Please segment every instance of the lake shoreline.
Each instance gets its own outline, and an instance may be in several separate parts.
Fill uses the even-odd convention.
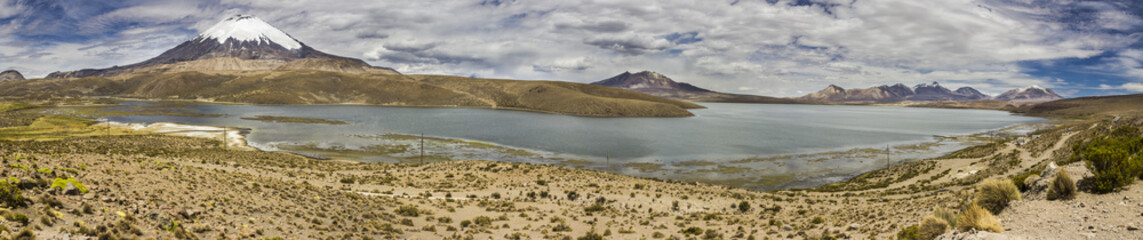
[[[890,149],[905,151],[904,149],[917,147],[922,154],[929,156],[924,158],[899,160],[891,164],[835,179],[842,180],[823,182],[809,185],[796,183],[792,184],[781,184],[786,187],[768,188],[748,187],[730,184],[724,181],[701,181],[705,179],[663,179],[666,180],[677,180],[685,182],[696,182],[760,191],[780,191],[794,189],[814,188],[831,184],[848,182],[864,174],[880,171],[917,161],[942,158],[956,152],[987,144],[989,138],[981,135],[993,135],[1007,131],[1007,135],[1012,136],[1012,129],[1037,125],[1048,125],[1035,127],[1039,129],[1050,128],[1059,124],[1045,122],[1049,120],[1038,122],[1020,123],[970,134],[951,136],[941,136],[935,140],[924,140],[888,145]],[[149,124],[112,122],[117,127],[123,127],[162,134],[217,139],[222,136],[217,133],[225,129],[228,135],[227,147],[249,151],[280,152],[317,160],[354,164],[368,164],[377,162],[360,159],[317,156],[300,151],[285,149],[264,149],[249,145],[246,136],[251,130],[203,125],[192,125],[162,122]],[[552,162],[543,162],[552,159],[545,158],[542,151],[468,139],[433,136],[425,136],[432,141],[447,141],[468,142],[508,149],[519,150],[535,154],[540,157],[534,161],[510,161],[483,159],[470,159],[510,163],[526,163],[564,167],[617,174],[640,178],[661,179],[657,177],[652,177],[629,174],[630,169],[639,167],[630,163],[621,165],[624,169],[617,171],[613,168],[601,168],[598,163],[586,164],[574,164],[580,160],[570,159]],[[830,158],[848,154],[865,153],[879,149],[856,146],[824,151],[763,156],[756,156],[753,161],[772,161],[765,159],[786,158],[796,158],[805,161],[816,161],[814,159]],[[948,145],[960,144],[960,147],[937,153],[932,146],[919,147],[928,144],[938,144],[945,139],[952,139],[957,142]],[[688,164],[715,164],[713,160],[696,159],[682,162]],[[332,152],[345,152],[349,150],[328,150]],[[741,159],[736,161],[746,161],[751,159]],[[415,161],[397,161],[417,163]],[[441,162],[441,160],[429,161],[432,162]]]

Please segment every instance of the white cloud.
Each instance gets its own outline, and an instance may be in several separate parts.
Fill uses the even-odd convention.
[[[1131,82],[1133,83],[1126,83],[1118,87],[1121,89],[1136,92],[1143,92],[1143,83],[1137,83]]]
[[[991,0],[955,0],[933,1],[897,0],[867,1],[831,0],[828,10],[820,5],[791,7],[786,0],[771,5],[762,1],[742,1],[732,6],[726,1],[590,1],[573,4],[560,1],[513,1],[494,6],[481,6],[479,1],[302,1],[224,0],[217,4],[178,1],[151,3],[114,11],[95,18],[93,25],[128,20],[163,23],[158,26],[129,29],[111,38],[94,42],[23,48],[22,54],[50,54],[51,58],[24,57],[21,61],[0,60],[0,64],[26,68],[29,76],[41,76],[51,71],[128,64],[150,57],[190,37],[183,33],[171,33],[177,26],[202,31],[227,15],[244,13],[256,15],[314,48],[334,54],[365,59],[371,63],[413,73],[451,74],[523,79],[554,79],[589,83],[626,71],[652,70],[712,90],[791,96],[819,90],[829,84],[862,87],[901,82],[908,84],[936,81],[949,82],[976,87],[987,93],[998,93],[1010,88],[1034,84],[1046,86],[1067,85],[1054,79],[1037,77],[1024,73],[1018,62],[1067,58],[1083,58],[1122,48],[1138,40],[1139,36],[1108,34],[1100,29],[1117,30],[1136,29],[1143,21],[1109,4],[1065,1],[1039,1],[1034,4]],[[1078,30],[1056,18],[1061,9],[1079,7],[1094,11],[1092,23]],[[1143,77],[1143,72],[1132,52],[1125,52],[1113,69]],[[665,36],[694,33],[692,41],[672,42]],[[19,48],[17,41],[0,37],[0,49]]]

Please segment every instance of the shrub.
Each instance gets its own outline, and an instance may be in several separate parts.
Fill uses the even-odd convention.
[[[11,208],[17,207],[25,205],[25,199],[22,195],[22,191],[14,184],[10,184],[6,181],[0,181],[0,203],[6,207]]]
[[[576,238],[578,239],[576,240],[603,240],[604,238],[600,234],[596,233],[593,231],[588,231],[584,236]]]
[[[999,233],[1003,231],[1003,229],[997,217],[987,210],[976,204],[971,204],[962,214],[959,218],[958,227],[961,231],[966,231],[974,229],[978,230],[995,232]]]
[[[684,234],[685,235],[699,235],[703,234],[703,230],[701,228],[697,227],[690,227],[680,231],[680,233]]]
[[[935,210],[932,214],[933,216],[945,221],[948,225],[956,225],[959,221],[959,217],[956,213],[951,210],[944,208]]]
[[[419,216],[420,212],[415,206],[407,205],[403,206],[402,206],[395,210],[395,211],[398,215],[410,217],[415,217]]]
[[[1143,159],[1139,156],[1143,149],[1143,136],[1140,136],[1138,129],[1133,127],[1122,127],[1103,137],[1094,139],[1090,143],[1077,145],[1073,149],[1078,157],[1082,158],[1093,172],[1091,188],[1094,193],[1107,193],[1119,191],[1131,184],[1138,177],[1143,177]]]
[[[25,226],[29,224],[30,220],[26,215],[20,213],[12,212],[8,212],[3,216],[5,220],[13,222],[17,222],[20,223]]]
[[[917,233],[918,239],[927,240],[935,239],[938,236],[949,230],[949,223],[942,219],[938,217],[934,216],[928,216],[922,220]]]
[[[819,216],[815,216],[811,221],[812,224],[819,224],[824,223],[824,219],[823,218]]]
[[[902,229],[901,231],[897,233],[897,238],[901,240],[914,240],[919,239],[918,233],[919,227],[918,225],[914,225]]]
[[[1048,188],[1047,197],[1048,200],[1070,200],[1075,198],[1076,187],[1075,183],[1065,170],[1061,169],[1057,175]]]
[[[483,226],[487,226],[491,225],[492,221],[493,220],[489,217],[485,216],[478,216],[473,219],[473,223]]]
[[[555,232],[568,232],[572,231],[571,227],[563,223],[560,223],[553,227],[552,231]]]
[[[584,208],[584,211],[587,212],[597,212],[606,210],[606,207],[600,204],[596,203]]]
[[[466,228],[472,224],[472,221],[470,220],[463,220],[460,222],[460,226],[463,228]]]
[[[738,210],[741,212],[746,213],[750,211],[750,206],[749,202],[745,201],[741,201],[737,206]]]
[[[1004,209],[1009,206],[1009,201],[1022,200],[1018,189],[1011,181],[992,179],[983,182],[977,186],[977,191],[975,201],[976,204],[986,209],[994,214],[998,214]]]

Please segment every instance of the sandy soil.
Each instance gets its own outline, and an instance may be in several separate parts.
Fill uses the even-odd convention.
[[[385,163],[365,164],[315,160],[284,153],[242,150],[241,136],[237,130],[172,124],[120,125],[140,132],[135,135],[75,137],[54,141],[21,141],[0,143],[1,174],[19,188],[25,200],[0,210],[0,240],[16,236],[24,229],[43,239],[83,239],[96,237],[210,239],[254,238],[319,239],[570,239],[597,233],[609,239],[889,239],[938,208],[956,208],[961,199],[971,196],[974,184],[981,179],[1003,177],[1043,167],[1069,157],[1071,143],[1092,136],[1089,130],[1128,122],[1076,121],[1025,138],[997,143],[998,148],[899,165],[876,171],[832,188],[763,192],[705,184],[662,181],[552,166],[470,160],[441,162],[422,165]],[[1081,193],[1075,201],[1030,200],[1014,202],[1011,208],[1000,214],[1005,233],[949,233],[950,239],[1008,238],[1019,239],[1074,239],[1081,238],[1140,239],[1143,184],[1135,184],[1128,192],[1100,195]],[[90,191],[79,193],[49,187],[57,179],[75,179]],[[23,222],[16,215],[26,216],[29,221]]]

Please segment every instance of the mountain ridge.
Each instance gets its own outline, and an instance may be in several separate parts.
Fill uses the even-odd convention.
[[[795,98],[806,101],[820,103],[881,104],[911,102],[969,102],[976,101],[997,100],[1022,103],[1044,102],[1063,98],[1049,89],[1041,88],[1037,86],[1011,90],[996,97],[989,96],[971,87],[961,87],[954,90],[946,88],[935,81],[931,83],[922,83],[910,88],[901,83],[891,85],[883,85],[867,88],[848,89],[832,84],[819,91]]]
[[[596,85],[629,90],[666,98],[699,102],[723,102],[746,103],[774,103],[785,104],[800,103],[799,101],[792,99],[752,95],[724,93],[710,90],[692,85],[684,82],[678,82],[660,73],[645,70],[640,72],[634,73],[628,71],[609,78],[591,83],[591,85]]]

